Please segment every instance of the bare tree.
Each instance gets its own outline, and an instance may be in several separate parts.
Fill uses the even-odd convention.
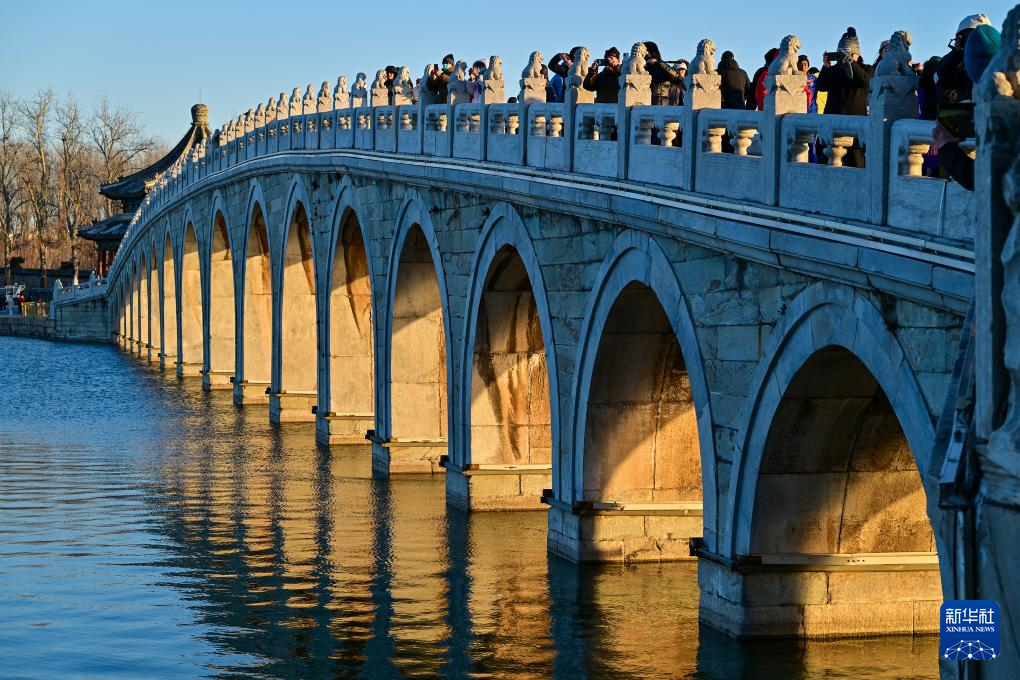
[[[57,165],[56,180],[57,210],[62,228],[61,237],[68,243],[73,271],[73,283],[77,286],[79,271],[79,249],[78,228],[90,215],[95,216],[95,176],[90,151],[86,144],[86,130],[76,99],[70,95],[57,106],[55,114],[55,158]]]
[[[100,157],[100,181],[104,183],[113,182],[134,170],[139,161],[146,157],[149,152],[157,146],[155,141],[143,135],[134,113],[123,107],[113,107],[104,96],[97,104],[89,131],[93,145]],[[109,216],[113,211],[112,203],[108,199],[105,203],[105,216]]]
[[[21,125],[24,131],[28,148],[28,161],[23,165],[22,180],[26,190],[31,209],[34,231],[33,235],[39,256],[40,274],[40,286],[47,287],[47,251],[51,241],[49,230],[54,207],[53,192],[53,182],[50,152],[50,119],[55,97],[52,89],[38,91],[32,100],[26,102],[20,107]]]
[[[13,284],[13,275],[12,260],[14,251],[20,246],[24,235],[18,215],[25,201],[25,194],[19,173],[19,167],[24,161],[23,146],[15,137],[18,120],[18,103],[9,92],[0,91],[0,240],[2,240],[3,260],[6,271],[5,281],[7,285]]]

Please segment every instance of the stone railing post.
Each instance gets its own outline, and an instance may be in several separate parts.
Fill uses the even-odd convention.
[[[491,105],[505,103],[505,83],[502,72],[502,59],[497,55],[491,55],[489,65],[483,74],[483,88],[481,94],[481,102],[482,108],[480,124],[480,131],[481,157],[484,161],[487,157],[487,142],[491,126],[489,110]]]
[[[918,117],[918,79],[909,66],[910,55],[906,50],[910,43],[910,36],[904,31],[896,31],[890,41],[892,48],[880,64],[870,86],[869,101],[869,120],[867,140],[861,140],[866,146],[866,168],[872,196],[871,216],[873,224],[885,224],[887,220],[890,171],[891,159],[898,156],[900,150],[890,148],[890,135],[893,122],[906,118],[913,119]]]
[[[540,52],[536,51],[531,54],[528,66],[524,69],[520,82],[521,89],[518,98],[520,110],[518,121],[520,132],[523,136],[520,146],[520,153],[519,164],[524,165],[527,159],[527,146],[530,133],[528,122],[528,109],[531,104],[546,103],[546,91],[548,84],[548,79],[541,74],[543,56]]]
[[[651,105],[651,75],[647,73],[644,64],[646,52],[643,44],[637,42],[624,61],[621,70],[617,119],[618,141],[618,178],[626,179],[631,134],[630,125],[630,109],[635,106]]]
[[[694,188],[698,142],[701,134],[697,128],[698,111],[702,109],[721,109],[721,76],[713,73],[695,73],[688,75],[684,109],[682,113],[681,131],[682,137],[682,151],[684,158],[681,179],[681,188],[690,191]]]
[[[591,53],[585,48],[581,48],[580,53],[573,55],[574,64],[570,70],[565,86],[564,97],[564,128],[567,139],[566,152],[567,156],[565,166],[568,170],[573,170],[574,145],[576,134],[575,125],[577,104],[593,104],[595,100],[594,92],[583,89],[583,81],[589,68],[588,59]]]
[[[762,123],[759,130],[762,141],[762,165],[764,172],[763,180],[765,184],[764,197],[773,205],[778,204],[780,184],[780,164],[785,155],[781,145],[782,117],[786,114],[807,113],[807,100],[805,91],[807,76],[796,72],[797,52],[799,48],[799,40],[794,36],[787,36],[781,43],[780,53],[765,80],[767,90],[763,110]]]

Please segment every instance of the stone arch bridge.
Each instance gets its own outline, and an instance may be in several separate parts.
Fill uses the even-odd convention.
[[[571,87],[566,104],[548,104],[531,94],[545,89],[525,69],[519,104],[504,104],[502,80],[488,80],[483,104],[460,101],[455,78],[449,101],[370,105],[358,89],[263,106],[231,122],[158,181],[133,221],[109,277],[111,330],[123,348],[210,389],[232,389],[236,404],[265,409],[273,423],[305,422],[324,444],[371,443],[375,472],[443,474],[450,504],[474,511],[547,510],[549,550],[579,562],[698,559],[703,621],[740,636],[912,633],[938,630],[938,606],[959,590],[953,523],[938,507],[944,454],[934,445],[938,416],[954,393],[953,370],[974,291],[974,197],[954,183],[920,175],[921,157],[931,142],[930,125],[917,120],[913,75],[876,78],[869,117],[808,116],[798,75],[773,76],[765,112],[721,110],[716,75],[696,75],[685,107],[649,106],[641,94],[647,75],[626,76],[620,105],[593,104]],[[845,151],[863,146],[864,167],[843,165]]]

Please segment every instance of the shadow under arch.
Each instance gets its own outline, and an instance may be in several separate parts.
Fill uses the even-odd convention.
[[[266,204],[260,183],[255,179],[251,179],[249,186],[242,246],[244,250],[238,262],[240,281],[237,320],[238,330],[236,344],[234,398],[236,404],[269,403],[265,391],[270,384],[272,373],[272,319],[273,315],[271,250],[265,210]]]
[[[181,338],[179,355],[177,361],[179,377],[199,377],[205,365],[204,350],[204,313],[202,297],[202,276],[201,249],[190,205],[185,214],[185,224],[181,258],[180,291]]]
[[[149,302],[148,306],[150,319],[150,362],[159,360],[159,356],[163,351],[162,310],[162,300],[159,276],[159,265],[157,243],[153,240],[144,248],[146,252],[145,258],[147,265],[149,280]]]
[[[317,440],[323,443],[364,445],[366,432],[374,427],[375,415],[375,300],[373,284],[376,280],[373,261],[369,254],[361,216],[364,212],[350,177],[346,175],[341,180],[330,218],[329,255],[323,262],[322,290],[327,293],[320,298],[320,346],[327,365],[320,375],[317,426]]]
[[[427,204],[415,190],[409,189],[405,194],[395,222],[395,228],[389,251],[385,309],[380,330],[382,351],[376,355],[376,434],[373,444],[373,466],[376,473],[384,475],[394,472],[435,472],[440,456],[447,452],[447,438],[452,426],[451,386],[453,382],[453,366],[448,356],[452,343],[446,278],[435,230]],[[420,359],[414,347],[437,347],[436,361],[414,367],[411,363]],[[414,450],[404,451],[391,440],[396,437],[413,438],[431,446],[414,446]],[[411,296],[397,296],[401,283],[412,286],[422,293],[421,301],[416,304]],[[419,393],[433,395],[427,402],[408,393],[415,384]],[[394,353],[394,337],[403,345]],[[399,360],[406,362],[401,366],[393,366]],[[394,390],[400,399],[395,405]],[[394,319],[402,319],[398,326]],[[406,328],[413,332],[401,333]]]
[[[177,304],[178,295],[177,290],[178,270],[177,266],[179,261],[169,224],[164,229],[163,239],[160,248],[160,267],[159,271],[161,296],[160,310],[163,330],[163,346],[160,364],[164,369],[176,363],[179,352],[180,337],[179,332],[179,310]]]
[[[279,251],[279,266],[276,271],[273,308],[275,313],[273,347],[275,373],[270,398],[270,420],[275,423],[290,422],[313,422],[315,417],[311,410],[317,400],[318,370],[316,279],[316,268],[313,230],[309,212],[311,206],[301,177],[296,174],[291,183]]]
[[[236,318],[234,264],[229,218],[222,195],[217,191],[214,195],[207,254],[208,272],[206,294],[208,312],[205,318],[207,325],[205,336],[208,342],[206,349],[208,363],[202,384],[208,389],[230,389],[230,377],[235,376],[235,360],[236,356],[235,339]]]
[[[551,485],[552,461],[560,436],[558,371],[548,299],[540,264],[525,223],[509,203],[496,204],[482,228],[471,271],[455,404],[458,408],[456,443],[452,450],[448,475],[455,475],[467,465],[533,465],[519,476],[517,495],[507,496],[505,483],[497,493],[485,491],[485,479],[476,475],[458,484],[466,489],[456,500],[460,505],[474,509],[541,508],[540,490]],[[447,487],[456,496],[457,485],[453,479]]]
[[[716,505],[715,460],[710,398],[699,343],[683,292],[666,255],[649,235],[628,230],[617,237],[603,261],[585,311],[572,386],[572,418],[564,455],[553,464],[561,467],[550,519],[550,549],[573,560],[608,561],[668,560],[689,558],[688,539],[704,532],[706,540],[712,541]],[[635,532],[611,541],[597,538],[600,523],[614,520],[618,510]],[[641,377],[634,376],[614,352],[625,352],[628,359],[638,361]],[[588,487],[610,479],[614,498],[600,497],[600,490]],[[633,398],[612,395],[612,384],[634,393]],[[629,315],[621,299],[636,305],[637,315]],[[637,528],[645,514],[661,518]],[[591,436],[597,432],[610,438],[596,442]],[[581,514],[580,521],[568,520],[567,514]],[[662,456],[661,475],[655,457]]]
[[[929,411],[916,378],[898,342],[874,304],[848,287],[819,282],[796,297],[771,335],[744,407],[722,530],[722,561],[707,554],[701,564],[705,584],[716,583],[709,571],[734,570],[725,563],[761,562],[760,571],[737,576],[738,589],[756,588],[755,578],[775,578],[773,593],[732,609],[726,594],[702,587],[702,615],[705,622],[739,636],[829,636],[937,631],[942,591],[934,555],[946,555],[933,521],[939,491],[928,461],[934,434]],[[799,565],[796,570],[772,566],[780,563]]]

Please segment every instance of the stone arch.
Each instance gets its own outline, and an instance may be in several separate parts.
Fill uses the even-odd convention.
[[[252,179],[249,186],[243,247],[244,253],[239,264],[241,282],[239,312],[239,342],[236,371],[238,376],[244,379],[242,384],[252,386],[252,394],[248,396],[257,401],[262,400],[264,387],[269,385],[272,372],[272,259],[265,200],[260,183],[256,179]]]
[[[848,287],[819,282],[807,289],[791,303],[777,328],[773,330],[752,384],[751,396],[743,408],[736,458],[731,478],[726,517],[729,522],[721,528],[726,538],[722,545],[729,555],[750,554],[755,500],[768,437],[784,398],[800,373],[800,382],[805,381],[801,370],[827,358],[843,368],[860,368],[869,374],[894,415],[911,450],[920,481],[924,483],[928,474],[928,457],[934,437],[934,430],[920,386],[898,342],[873,304]],[[831,349],[840,348],[853,357],[851,362]],[[937,498],[937,489],[929,485],[928,496]],[[804,385],[793,385],[802,392]],[[850,376],[860,381],[862,376]]]
[[[202,275],[201,248],[191,206],[185,210],[180,273],[180,341],[178,361],[178,371],[181,376],[200,376],[205,363],[204,352],[204,315],[202,295]]]
[[[460,365],[457,441],[452,458],[456,464],[509,464],[550,465],[550,470],[533,469],[542,479],[521,480],[522,487],[530,484],[536,491],[530,494],[537,505],[539,490],[548,486],[553,452],[559,439],[559,404],[558,375],[552,332],[552,322],[542,271],[526,225],[511,205],[502,203],[494,207],[482,229],[471,272]],[[481,507],[481,488],[473,488],[471,494],[471,507]]]
[[[311,206],[301,176],[295,175],[290,188],[281,240],[274,309],[277,315],[273,346],[278,373],[274,382],[277,387],[271,399],[271,418],[277,422],[288,420],[314,420],[311,410],[317,399],[317,329],[316,274]]]
[[[151,344],[149,317],[149,285],[148,270],[143,252],[139,252],[135,257],[135,266],[137,281],[137,315],[139,351],[146,353]]]
[[[136,323],[136,318],[135,291],[137,283],[136,279],[134,262],[131,262],[126,268],[125,273],[127,281],[126,292],[126,329],[125,334],[129,341],[133,342],[137,340]]]
[[[700,347],[683,291],[666,256],[650,236],[633,230],[619,234],[602,264],[586,309],[575,366],[570,444],[555,488],[558,499],[598,511],[582,517],[579,536],[567,537],[566,549],[558,547],[553,515],[550,519],[550,546],[574,559],[639,561],[688,558],[688,539],[699,535],[715,514],[715,467],[711,407]],[[645,522],[640,530],[614,540],[602,540],[597,526],[616,510],[627,513],[634,527],[633,515],[656,515],[656,522]],[[613,360],[626,355],[627,362]],[[645,510],[623,510],[629,506]]]
[[[375,304],[372,284],[375,279],[373,262],[369,254],[361,216],[365,214],[349,176],[343,176],[329,222],[330,226],[328,256],[324,261],[320,317],[323,321],[320,342],[325,363],[321,376],[318,411],[322,414],[317,429],[320,441],[328,443],[350,443],[363,444],[365,432],[374,427],[375,391],[374,382]]]
[[[947,555],[931,518],[937,513],[937,484],[928,463],[934,435],[928,408],[910,364],[878,309],[866,298],[849,287],[823,282],[811,286],[795,298],[770,336],[742,412],[720,545],[725,558],[703,561],[702,619],[737,635],[768,636],[782,635],[819,636],[930,632],[938,629],[938,609],[944,596],[939,576],[939,555]],[[750,563],[758,566],[749,571],[729,566]],[[757,592],[753,600],[743,593]]]
[[[162,299],[160,304],[163,332],[162,366],[166,367],[168,363],[175,363],[179,355],[180,334],[179,311],[177,304],[177,282],[178,260],[172,232],[166,224],[160,248],[160,286]]]
[[[231,224],[222,195],[217,191],[213,196],[207,258],[208,264],[208,299],[206,319],[208,326],[206,355],[209,359],[205,381],[207,386],[225,387],[229,385],[229,378],[234,375],[236,351],[235,346],[235,330],[236,316],[234,282],[234,261],[230,231]]]
[[[433,450],[413,454],[420,460],[436,461],[446,449],[452,411],[450,389],[453,370],[448,351],[452,344],[448,299],[444,268],[428,206],[418,193],[409,189],[405,194],[397,216],[388,259],[386,302],[382,331],[382,348],[377,365],[377,432],[384,440],[396,438],[413,438],[434,443]],[[390,442],[388,469],[394,470],[394,448]],[[432,470],[432,461],[418,469]]]

